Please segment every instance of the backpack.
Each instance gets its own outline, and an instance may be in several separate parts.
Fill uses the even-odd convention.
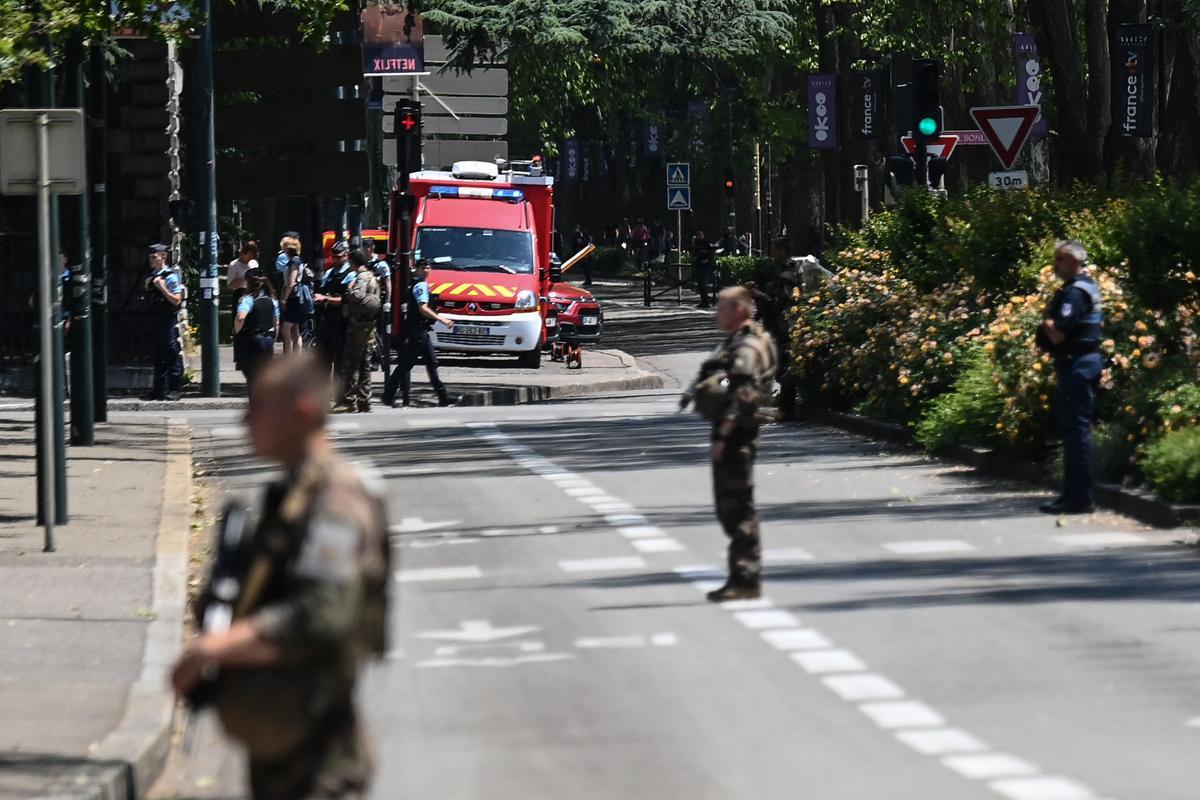
[[[346,309],[346,317],[353,323],[373,323],[378,319],[382,306],[379,284],[376,276],[367,270],[359,274],[344,296],[343,303]]]

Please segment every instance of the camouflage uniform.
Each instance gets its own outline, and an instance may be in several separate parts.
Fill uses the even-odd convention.
[[[717,357],[730,378],[724,411],[713,424],[712,438],[715,443],[720,437],[719,429],[726,420],[733,420],[732,432],[724,439],[724,451],[720,460],[713,460],[713,485],[717,518],[730,540],[728,559],[730,581],[757,586],[761,576],[761,552],[759,522],[753,496],[753,468],[758,446],[758,434],[761,421],[760,403],[769,396],[778,361],[777,350],[771,337],[758,322],[747,322],[744,326],[730,335]]]
[[[305,461],[286,480],[268,489],[261,521],[253,535],[244,599],[234,616],[250,619],[262,636],[282,650],[282,663],[268,667],[224,670],[218,683],[216,707],[228,734],[246,746],[254,800],[283,800],[357,798],[364,795],[371,771],[371,761],[353,701],[359,670],[367,659],[385,652],[389,560],[386,513],[382,500],[370,491],[358,471],[335,455]],[[250,588],[256,565],[267,565],[256,590]]]
[[[344,296],[342,305],[346,328],[345,338],[336,373],[340,381],[340,393],[337,404],[346,407],[354,407],[359,411],[369,411],[372,393],[370,348],[374,338],[378,316],[371,319],[353,319],[352,314],[355,301],[366,295],[380,296],[379,284],[375,275],[368,271],[360,271],[353,284]]]

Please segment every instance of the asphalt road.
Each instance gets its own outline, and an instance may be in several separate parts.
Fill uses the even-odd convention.
[[[711,516],[704,426],[674,411],[674,393],[659,393],[518,408],[385,411],[338,422],[338,444],[354,458],[371,461],[387,481],[397,563],[392,652],[366,679],[361,698],[377,742],[379,767],[373,798],[724,798],[1110,800],[1180,800],[1197,797],[1200,691],[1199,562],[1176,533],[1148,531],[1118,517],[1100,515],[1059,524],[1032,511],[1038,499],[1019,487],[981,482],[965,471],[829,430],[780,425],[766,432],[758,476],[768,566],[766,601],[714,608],[701,592],[721,577],[723,539]],[[268,474],[248,457],[228,414],[196,415],[197,452],[219,480],[248,491]],[[160,796],[237,797],[236,757],[206,737],[206,751],[163,784]]]

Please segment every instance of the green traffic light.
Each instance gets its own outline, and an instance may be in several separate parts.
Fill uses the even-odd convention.
[[[938,123],[934,118],[926,117],[920,120],[918,124],[918,128],[921,134],[927,137],[936,134],[938,130]]]

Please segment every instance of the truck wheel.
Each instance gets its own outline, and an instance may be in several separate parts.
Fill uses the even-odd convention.
[[[518,364],[521,368],[532,369],[539,369],[541,365],[541,348],[539,347],[518,356]]]

